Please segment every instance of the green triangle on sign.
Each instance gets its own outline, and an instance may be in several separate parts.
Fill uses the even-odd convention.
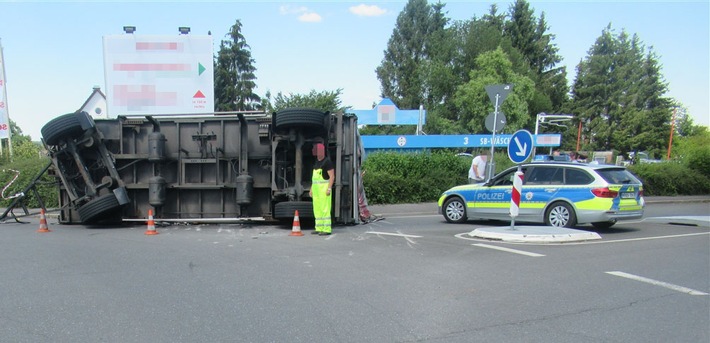
[[[198,63],[198,75],[201,75],[206,69],[201,63]]]

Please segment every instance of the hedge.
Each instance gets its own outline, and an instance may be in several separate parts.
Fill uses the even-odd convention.
[[[13,202],[14,198],[18,193],[22,193],[39,174],[50,162],[49,158],[31,158],[12,162],[4,163],[0,168],[0,186],[2,190],[2,200],[0,200],[0,206],[7,208]],[[54,208],[58,207],[58,186],[57,179],[45,172],[44,175],[40,178],[36,188],[46,207],[50,208]],[[31,190],[25,194],[24,204],[29,208],[40,208],[39,203],[35,194]],[[13,181],[16,175],[15,171],[19,171],[19,176]]]
[[[387,152],[370,153],[363,163],[363,168],[366,172],[363,181],[369,204],[386,204],[431,202],[436,201],[442,192],[454,186],[467,183],[468,170],[472,158],[456,156],[456,152],[451,150],[439,150],[431,152],[405,153]],[[667,163],[641,164],[632,166],[628,168],[641,179],[644,185],[644,194],[648,196],[703,195],[710,194],[710,179],[697,170],[691,168],[685,163],[665,162]],[[496,153],[494,159],[496,166],[496,174],[513,165],[505,153]]]

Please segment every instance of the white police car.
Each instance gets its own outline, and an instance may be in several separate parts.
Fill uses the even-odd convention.
[[[535,162],[521,165],[524,176],[520,197],[519,214],[515,221],[528,222],[536,222],[558,227],[573,227],[579,224],[590,223],[597,228],[609,228],[620,220],[642,219],[644,206],[642,183],[624,167],[617,166],[559,162]],[[490,219],[510,221],[510,208],[513,180],[517,167],[512,167],[497,175],[486,183],[472,184],[453,187],[442,194],[438,201],[439,213],[443,215],[447,222],[462,223],[469,219]]]

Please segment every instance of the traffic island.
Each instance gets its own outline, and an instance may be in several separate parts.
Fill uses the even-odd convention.
[[[494,227],[478,228],[467,234],[471,237],[492,240],[507,242],[524,243],[562,243],[577,242],[602,239],[600,235],[594,232],[549,226],[515,226],[514,228],[506,227]]]

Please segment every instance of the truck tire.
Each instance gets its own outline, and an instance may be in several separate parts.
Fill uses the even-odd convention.
[[[103,219],[107,219],[114,216],[110,216],[121,207],[114,193],[110,193],[98,197],[79,207],[78,211],[80,219],[83,224],[88,224],[97,222]]]
[[[64,139],[74,139],[79,137],[86,131],[82,128],[79,116],[88,116],[87,112],[78,112],[76,113],[70,113],[57,117],[50,121],[42,127],[41,132],[43,138],[46,144],[51,146],[58,145],[59,142]]]
[[[314,109],[304,108],[293,108],[280,111],[275,114],[274,123],[274,129],[277,131],[286,131],[291,128],[304,129],[309,129],[322,132],[326,129],[327,121],[326,121],[328,113]]]
[[[280,220],[293,219],[296,209],[299,213],[299,219],[304,219],[302,218],[310,219],[314,218],[312,202],[306,201],[285,201],[274,204],[274,218]]]

